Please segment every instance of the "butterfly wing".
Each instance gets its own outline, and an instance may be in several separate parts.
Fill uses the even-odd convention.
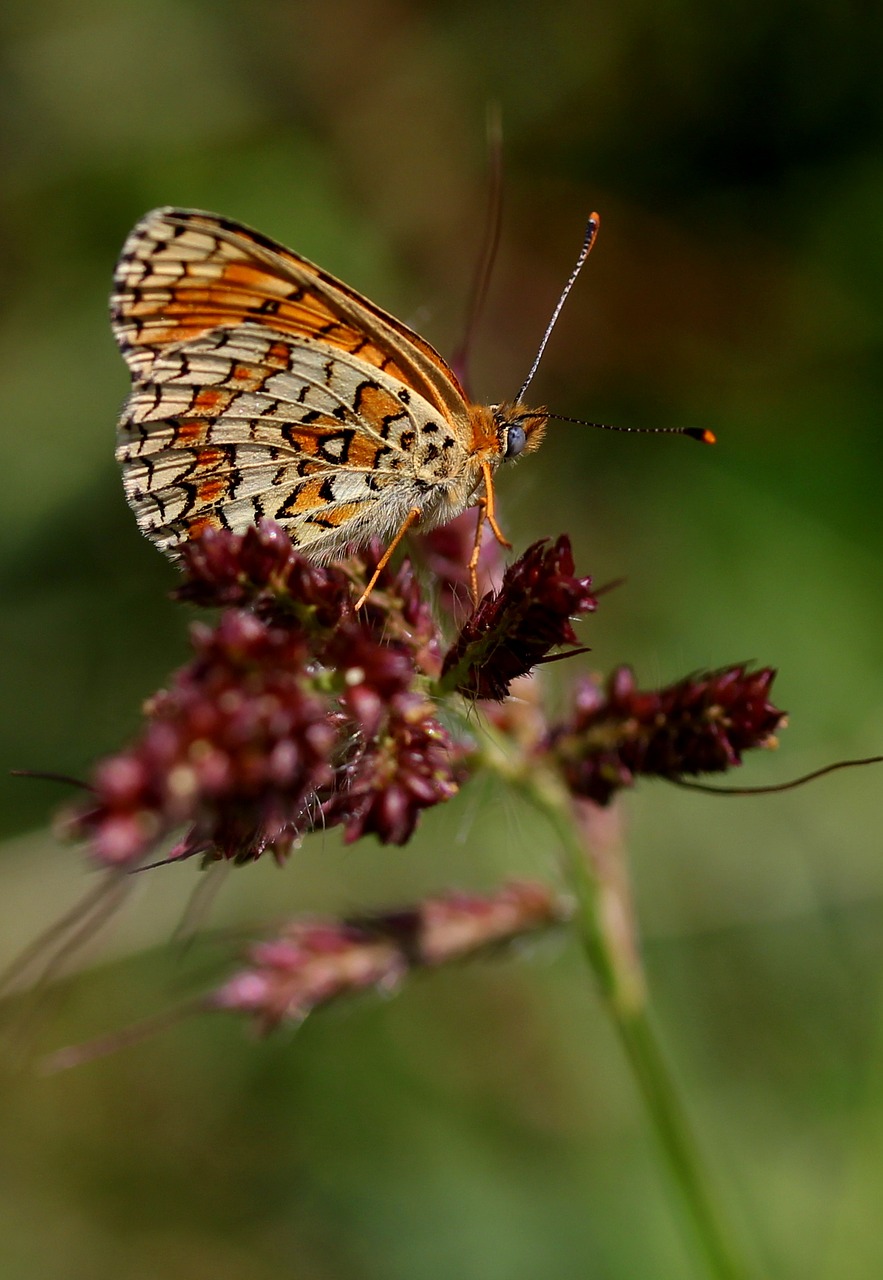
[[[117,265],[111,311],[114,332],[134,376],[139,376],[152,350],[189,340],[214,327],[235,325],[247,319],[262,320],[288,336],[320,338],[328,345],[355,355],[413,388],[439,410],[456,418],[466,416],[466,396],[453,371],[431,345],[408,327],[323,270],[256,231],[216,214],[162,207],[146,215],[130,233]]]
[[[270,516],[285,526],[296,545],[318,560],[338,553],[350,542],[391,538],[411,509],[420,508],[427,528],[462,510],[470,496],[463,491],[464,458],[449,423],[433,406],[392,377],[314,339],[293,340],[252,322],[229,329],[218,328],[154,356],[148,378],[137,381],[121,418],[117,455],[123,467],[125,490],[143,532],[168,554],[211,524],[241,532],[261,517]]]
[[[424,512],[424,523],[438,523],[467,504],[469,411],[463,391],[443,360],[425,340],[318,268],[255,232],[212,214],[157,209],[131,232],[118,265],[112,307],[113,328],[133,376],[133,389],[121,420],[117,455],[123,466],[126,491],[143,531],[168,553],[210,524],[241,530],[265,514],[284,522],[295,543],[319,559],[337,553],[348,542],[390,536],[414,506]]]

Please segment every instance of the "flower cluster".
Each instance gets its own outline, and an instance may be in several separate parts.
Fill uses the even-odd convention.
[[[774,732],[784,724],[785,714],[770,703],[768,695],[775,673],[770,667],[751,672],[743,664],[688,678],[657,691],[640,691],[631,670],[624,666],[613,672],[604,688],[588,678],[578,683],[572,717],[551,730],[543,747],[555,761],[574,795],[607,805],[617,791],[632,785],[638,775],[677,779],[684,775],[724,771],[741,763],[743,752],[750,748],[775,745]]]
[[[333,781],[332,763],[336,732],[326,699],[306,671],[308,647],[302,633],[271,625],[243,610],[228,610],[214,629],[197,624],[191,634],[196,657],[146,707],[147,725],[137,743],[98,766],[91,799],[72,817],[73,831],[91,837],[97,859],[111,865],[138,863],[159,838],[187,823],[189,830],[177,853],[178,857],[202,851],[237,860],[254,857],[267,848],[283,853],[312,794]]]
[[[265,520],[241,536],[211,529],[183,548],[184,584],[173,593],[177,599],[208,607],[212,606],[250,608],[261,615],[284,616],[294,610],[311,629],[332,628],[352,612],[349,580],[340,568],[316,565],[298,554],[283,529],[272,521]]]
[[[282,529],[268,521],[240,536],[212,530],[186,550],[186,581],[177,598],[224,609],[216,626],[195,625],[190,638],[196,655],[146,707],[145,730],[131,746],[98,766],[89,799],[68,815],[69,830],[90,840],[95,857],[103,863],[138,865],[160,840],[182,827],[185,833],[170,855],[249,860],[268,850],[281,859],[314,823],[343,823],[348,840],[370,831],[386,842],[401,843],[411,835],[422,810],[457,793],[458,753],[422,688],[441,665],[434,625],[408,566],[382,576],[368,609],[354,612],[351,577],[341,568],[316,566],[297,553]]]
[[[530,741],[514,723],[510,687],[559,647],[579,644],[571,620],[596,609],[590,578],[576,576],[569,540],[536,543],[503,573],[498,590],[488,591],[451,641],[444,636],[461,605],[456,572],[465,577],[469,541],[462,530],[425,539],[426,559],[443,566],[449,617],[438,622],[409,560],[394,571],[385,569],[360,613],[353,606],[354,592],[378,566],[378,547],[344,566],[316,566],[297,552],[282,529],[267,520],[241,535],[211,530],[186,549],[179,599],[223,610],[215,625],[197,624],[192,631],[193,657],[146,706],[144,730],[132,744],[97,767],[88,795],[66,817],[69,832],[88,839],[99,863],[127,867],[140,866],[161,842],[178,833],[169,858],[192,856],[245,862],[270,851],[280,861],[313,825],[341,826],[348,843],[371,833],[384,843],[408,842],[423,811],[456,795],[477,750],[456,704],[487,699],[489,716],[518,752],[558,771],[573,795],[603,804],[640,774],[671,778],[732,767],[748,747],[768,744],[784,716],[767,700],[773,671],[748,672],[744,666],[688,679],[659,691],[641,692],[627,667],[614,672],[605,689],[586,679],[577,688],[573,712],[566,722],[547,727],[539,704],[533,708]]]
[[[264,1033],[283,1021],[300,1022],[317,1007],[336,999],[371,988],[387,991],[397,988],[410,971],[465,959],[566,920],[570,907],[543,884],[512,881],[487,895],[452,893],[431,897],[412,907],[345,920],[301,918],[290,923],[276,938],[251,946],[246,967],[235,974],[208,1000],[211,1008],[247,1014]]]
[[[468,735],[454,736],[438,717],[438,698],[453,686],[476,697],[502,698],[512,678],[526,671],[553,646],[577,642],[568,617],[595,607],[585,579],[576,579],[566,538],[551,548],[539,543],[506,572],[500,591],[488,594],[449,649],[410,563],[383,572],[361,613],[353,608],[353,584],[370,576],[378,563],[377,547],[347,568],[315,565],[299,554],[279,526],[265,521],[241,535],[211,530],[184,552],[185,581],[177,598],[223,611],[215,627],[198,624],[191,633],[194,656],[145,707],[146,727],[135,742],[97,767],[89,796],[68,815],[68,831],[90,840],[94,856],[105,865],[137,866],[174,831],[183,833],[169,856],[249,861],[268,851],[281,860],[314,824],[342,825],[347,842],[372,833],[384,842],[402,844],[411,838],[422,811],[457,794],[470,746]]]
[[[639,689],[631,670],[621,666],[605,684],[585,678],[577,683],[568,718],[550,723],[533,672],[541,663],[582,652],[573,623],[597,608],[590,578],[576,575],[569,539],[537,542],[503,572],[498,544],[486,540],[477,559],[483,597],[467,610],[475,527],[462,519],[417,540],[423,577],[408,559],[377,574],[381,548],[374,546],[341,565],[317,566],[297,552],[282,528],[266,520],[241,535],[210,530],[183,552],[184,581],[175,597],[218,614],[191,628],[192,657],[146,705],[143,729],[129,746],[101,762],[81,799],[65,814],[66,831],[87,841],[96,862],[118,870],[136,870],[155,858],[247,863],[268,852],[281,862],[312,828],[339,826],[347,843],[372,835],[385,844],[409,842],[424,811],[453,797],[472,773],[497,761],[510,778],[555,777],[558,784],[532,793],[570,796],[571,818],[594,848],[604,805],[641,775],[672,779],[729,769],[752,747],[772,745],[785,716],[768,700],[774,672],[738,665],[649,691]],[[559,896],[536,885],[509,884],[486,896],[442,894],[406,910],[350,920],[295,920],[276,940],[255,945],[245,966],[201,1006],[243,1012],[265,1031],[356,989],[396,987],[408,972],[468,955],[565,918]],[[360,610],[353,604],[369,579],[374,585]]]

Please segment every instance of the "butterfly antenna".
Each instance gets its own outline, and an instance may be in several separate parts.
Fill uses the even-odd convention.
[[[486,123],[489,173],[487,202],[482,247],[472,279],[463,337],[452,357],[451,365],[460,380],[468,389],[469,361],[475,337],[488,294],[490,281],[500,242],[502,218],[503,166],[502,155],[502,121],[499,103],[491,103],[488,108]]]
[[[694,427],[635,427],[621,426],[589,421],[573,417],[548,412],[546,416],[553,420],[564,421],[596,429],[624,433],[647,434],[669,434],[686,436],[707,444],[716,444],[716,436],[712,431],[706,428]]]
[[[523,402],[523,398],[537,371],[550,336],[558,319],[564,304],[586,260],[596,238],[601,219],[596,211],[589,216],[585,237],[579,255],[554,309],[529,372],[514,400],[516,404]]]

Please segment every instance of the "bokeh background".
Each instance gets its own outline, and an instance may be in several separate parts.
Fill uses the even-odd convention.
[[[48,835],[59,789],[6,776],[16,766],[81,774],[135,729],[140,702],[185,655],[186,615],[166,598],[175,574],[136,532],[113,460],[114,421],[128,381],[106,323],[112,263],[129,228],[147,208],[168,202],[223,211],[289,243],[421,329],[444,353],[456,346],[483,221],[486,107],[499,103],[505,130],[506,222],[493,288],[474,354],[475,394],[492,401],[515,393],[594,207],[604,218],[598,245],[558,327],[533,391],[556,410],[625,425],[713,427],[719,447],[553,426],[542,451],[500,481],[505,523],[517,542],[570,530],[582,572],[628,580],[585,625],[595,670],[629,660],[647,685],[743,658],[779,667],[778,700],[792,715],[779,752],[746,763],[739,780],[764,784],[883,747],[881,450],[883,389],[883,8],[812,0],[425,3],[402,0],[324,0],[323,4],[10,0],[3,6],[0,356],[2,651],[2,952],[11,956],[91,885],[79,855]],[[366,999],[260,1044],[232,1020],[196,1020],[107,1060],[55,1078],[10,1077],[0,1096],[0,1271],[10,1280],[86,1277],[341,1280],[698,1277],[633,1087],[573,944],[559,938],[507,959],[424,978],[392,1001]],[[866,768],[783,795],[721,800],[648,783],[624,802],[645,953],[659,1025],[729,1208],[763,1277],[875,1277],[883,1274],[883,1059],[881,774]],[[448,886],[487,887],[507,873],[555,877],[554,843],[516,798],[479,785],[426,818],[412,846],[397,851],[315,835],[284,871],[262,864],[229,878],[209,924],[257,932],[287,912],[383,906]],[[82,1039],[169,1005],[222,970],[227,946],[199,941],[183,956],[171,938],[197,874],[183,867],[148,878],[38,1030],[41,1048]]]

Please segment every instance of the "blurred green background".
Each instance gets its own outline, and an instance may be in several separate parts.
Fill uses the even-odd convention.
[[[558,327],[533,392],[557,411],[634,426],[704,425],[718,432],[718,448],[553,426],[542,451],[499,482],[505,522],[516,543],[569,529],[583,573],[628,580],[583,627],[597,670],[629,660],[647,685],[743,658],[778,666],[777,700],[792,713],[779,753],[750,760],[737,780],[764,784],[883,747],[881,456],[883,443],[883,7],[793,0],[407,3],[403,0],[327,0],[323,3],[10,1],[3,7],[0,349],[3,692],[1,890],[4,953],[11,956],[89,886],[80,856],[46,835],[59,788],[7,777],[14,766],[81,774],[135,730],[140,702],[185,655],[186,616],[166,598],[175,574],[137,533],[113,459],[114,422],[128,382],[108,329],[106,301],[114,259],[129,228],[146,209],[165,202],[214,209],[251,223],[329,268],[451,351],[458,340],[484,209],[486,105],[500,103],[505,128],[506,219],[497,272],[473,361],[476,396],[502,400],[519,386],[593,208],[603,213],[600,241]],[[621,1057],[572,943],[557,938],[505,960],[421,979],[391,1002],[369,999],[317,1017],[296,1034],[254,1044],[234,1020],[191,1021],[140,1047],[63,1076],[7,1080],[0,1098],[0,1271],[9,1280],[85,1277],[341,1280],[699,1277]],[[864,769],[784,795],[724,801],[647,783],[624,802],[647,964],[660,1027],[727,1201],[763,1277],[877,1277],[883,1274],[883,1018],[879,772]],[[427,817],[413,845],[397,851],[315,835],[283,872],[263,863],[227,879],[211,922],[257,932],[287,912],[386,905],[448,886],[487,887],[507,873],[554,877],[553,841],[517,800],[478,784]],[[220,970],[225,948],[197,944],[184,959],[169,939],[197,875],[189,866],[148,877],[40,1032],[47,1046],[77,1041],[164,1007]]]

